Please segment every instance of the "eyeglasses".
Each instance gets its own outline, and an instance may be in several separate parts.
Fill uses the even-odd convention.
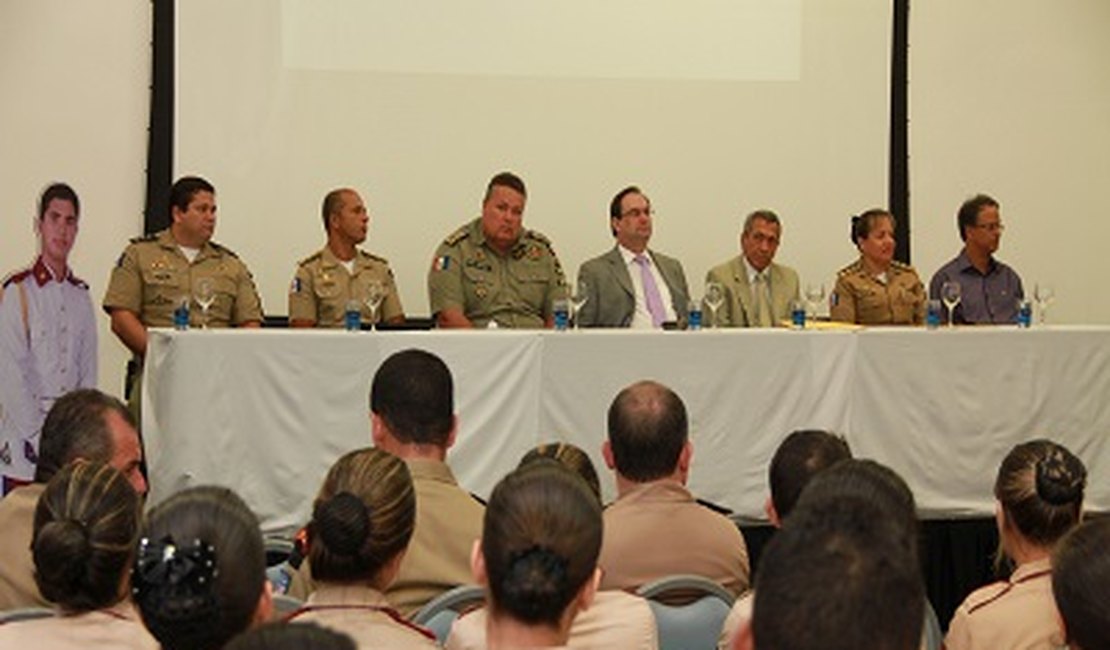
[[[992,232],[1000,232],[1004,231],[1005,227],[1001,222],[995,223],[977,224],[973,227]]]
[[[632,217],[651,216],[655,214],[655,211],[649,207],[647,208],[633,208],[621,214],[621,218],[628,217]]]

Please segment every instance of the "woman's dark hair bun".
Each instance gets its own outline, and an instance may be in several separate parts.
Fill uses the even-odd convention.
[[[1035,483],[1038,496],[1048,504],[1055,506],[1074,504],[1082,499],[1086,482],[1086,472],[1084,466],[1071,460],[1075,457],[1067,456],[1059,450],[1054,450],[1037,462],[1035,468]]]
[[[339,492],[316,507],[313,517],[314,531],[330,551],[341,556],[355,556],[365,543],[370,533],[370,514],[365,504],[360,498],[349,492]]]

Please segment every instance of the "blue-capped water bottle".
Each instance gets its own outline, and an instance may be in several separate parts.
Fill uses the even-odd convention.
[[[791,321],[793,329],[804,329],[806,325],[806,303],[800,299],[791,300]]]
[[[687,325],[687,329],[691,331],[697,331],[702,329],[702,305],[700,300],[693,299],[689,303]]]
[[[556,298],[552,303],[554,323],[555,330],[560,331],[567,331],[569,323],[569,300],[565,298]]]
[[[190,310],[189,309],[189,297],[182,297],[176,305],[173,312],[173,324],[175,329],[181,331],[187,330],[189,327]]]
[[[1032,304],[1029,300],[1019,299],[1018,302],[1018,308],[1016,320],[1019,328],[1028,328],[1031,326],[1032,318]]]
[[[361,327],[361,305],[358,300],[351,300],[346,303],[344,315],[344,326],[347,331],[360,331]]]
[[[942,301],[938,299],[929,299],[926,304],[926,327],[931,330],[939,328],[942,318]]]

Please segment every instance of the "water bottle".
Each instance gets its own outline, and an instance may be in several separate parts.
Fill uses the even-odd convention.
[[[691,331],[697,331],[702,329],[702,308],[701,301],[697,300],[691,300],[689,304],[688,312],[687,329]]]
[[[360,331],[361,327],[361,304],[356,300],[351,300],[346,303],[344,315],[344,323],[346,331]]]
[[[184,331],[189,328],[189,300],[187,297],[180,300],[175,307],[173,313],[173,323],[175,330]]]
[[[1029,328],[1032,321],[1032,303],[1027,300],[1018,300],[1017,324],[1019,328]]]
[[[793,300],[791,303],[791,320],[793,329],[804,329],[806,324],[806,305],[804,301],[800,300]]]
[[[942,302],[938,299],[929,299],[926,304],[926,325],[928,329],[933,330],[938,328],[941,324],[942,306]]]
[[[558,331],[567,331],[569,322],[569,301],[564,298],[560,298],[553,301],[554,328]]]

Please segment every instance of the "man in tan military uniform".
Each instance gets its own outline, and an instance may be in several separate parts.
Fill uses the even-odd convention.
[[[830,320],[865,325],[892,325],[920,324],[924,323],[926,294],[922,283],[913,267],[895,260],[891,262],[885,273],[878,276],[870,274],[861,259],[839,271],[834,291],[831,297]]]
[[[359,304],[363,322],[371,322],[372,315],[380,322],[403,323],[404,315],[392,272],[387,260],[357,248],[367,237],[369,215],[362,199],[354,189],[345,188],[330,191],[323,201],[322,214],[328,241],[325,247],[299,263],[289,290],[288,307],[291,327],[343,327],[347,304],[353,300]],[[372,314],[368,302],[373,290],[382,298],[376,314]]]
[[[211,327],[258,327],[262,319],[261,303],[252,277],[246,266],[232,251],[211,241],[216,221],[215,191],[211,184],[199,177],[184,177],[176,182],[171,190],[171,212],[173,220],[169,228],[153,235],[132,240],[121,256],[112,272],[102,307],[110,314],[113,331],[138,358],[146,354],[147,327],[167,327],[172,325],[174,309],[186,299],[190,304],[190,325],[199,326],[205,321],[195,292],[202,281],[210,283],[215,297],[207,313],[207,325]]]
[[[482,216],[457,230],[437,248],[428,280],[430,306],[439,327],[487,327],[492,320],[499,327],[522,328],[552,327],[553,322],[552,302],[566,290],[562,268],[549,240],[538,232],[522,229],[522,219],[526,198],[526,190],[522,180],[507,171],[493,177],[488,185],[482,208]]]

